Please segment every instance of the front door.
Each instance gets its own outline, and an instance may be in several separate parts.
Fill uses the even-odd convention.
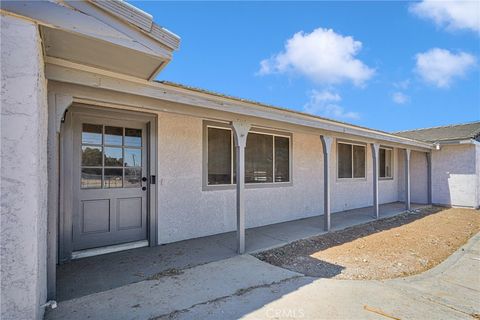
[[[147,168],[148,150],[146,141],[147,135],[147,126],[146,122],[76,114],[73,119],[73,182],[72,247],[73,251],[143,240],[147,240]]]

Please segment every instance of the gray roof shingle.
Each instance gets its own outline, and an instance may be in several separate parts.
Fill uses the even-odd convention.
[[[435,143],[433,142],[452,141],[470,139],[480,139],[480,121],[476,121],[474,122],[436,127],[396,132],[394,134],[407,138],[429,142]]]

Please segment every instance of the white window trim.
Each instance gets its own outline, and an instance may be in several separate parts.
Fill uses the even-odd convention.
[[[394,159],[395,157],[394,148],[390,147],[382,146],[381,145],[379,149],[389,150],[392,152],[391,159],[391,176],[381,177],[380,176],[380,169],[379,172],[379,180],[394,180],[394,166],[395,162]],[[380,154],[378,159],[379,163],[379,167],[380,165]]]
[[[366,181],[367,179],[367,145],[363,143],[340,140],[336,140],[336,167],[337,169],[336,180],[340,182],[351,181]],[[350,178],[340,178],[339,175],[339,157],[338,146],[339,144],[352,145],[352,177]],[[364,160],[365,167],[364,169],[365,175],[364,177],[360,177],[356,178],[354,177],[353,152],[353,147],[354,145],[364,147],[365,149],[365,162]]]
[[[233,130],[229,124],[225,123],[221,123],[205,120],[203,123],[203,160],[202,166],[203,174],[202,188],[204,191],[219,190],[226,190],[235,189],[236,185],[233,182],[233,174],[236,168],[234,168],[233,163],[234,147],[235,149]],[[245,183],[245,187],[248,189],[255,188],[263,188],[286,187],[293,186],[293,147],[292,149],[293,141],[293,135],[287,132],[261,128],[253,126],[249,133],[254,133],[272,136],[273,144],[272,152],[273,177],[273,182],[259,183]],[[208,185],[208,128],[216,128],[231,131],[231,183],[229,184]],[[274,137],[283,137],[289,139],[289,181],[285,182],[275,182],[275,144]]]

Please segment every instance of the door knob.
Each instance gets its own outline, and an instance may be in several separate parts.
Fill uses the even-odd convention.
[[[146,191],[147,189],[148,188],[144,186],[143,188],[142,186],[142,191]]]

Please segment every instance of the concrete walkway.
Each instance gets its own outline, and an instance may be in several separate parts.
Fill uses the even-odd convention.
[[[480,234],[477,234],[462,248],[437,267],[417,276],[399,279],[382,281],[368,281],[317,279],[306,277],[295,278],[273,285],[252,290],[239,297],[228,297],[214,303],[204,303],[171,315],[176,319],[199,319],[203,318],[214,319],[290,319],[294,318],[317,319],[474,319],[472,315],[480,313]]]
[[[184,269],[229,258],[236,256],[236,237],[234,232],[230,232],[211,236],[183,241],[155,247],[147,247],[77,260],[58,266],[57,271],[57,301],[64,301],[116,288],[145,280],[156,274],[174,269]],[[246,248],[248,253],[253,253],[271,248],[279,247],[297,240],[307,238],[325,233],[323,229],[323,216],[313,217],[249,229],[246,230]],[[332,214],[332,230],[338,230],[373,221],[373,207],[367,207]],[[404,212],[404,204],[399,202],[380,205],[380,217],[384,218],[393,216]],[[412,208],[417,208],[423,205],[412,204]]]
[[[63,302],[54,310],[50,310],[46,315],[46,319],[205,319],[270,319],[290,319],[294,318],[317,319],[472,319],[471,314],[480,312],[480,233],[440,265],[420,275],[406,278],[382,281],[365,281],[320,279],[309,277],[262,262],[248,255],[238,256],[167,274],[160,274],[149,280]]]

